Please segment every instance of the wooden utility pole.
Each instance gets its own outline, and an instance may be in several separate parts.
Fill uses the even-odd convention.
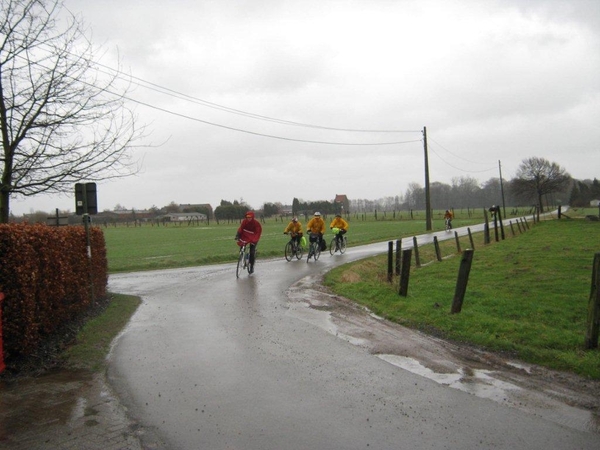
[[[503,211],[503,215],[506,219],[505,200],[503,185],[502,173],[501,166],[501,162],[500,160],[498,161],[499,167],[500,186],[501,192],[502,201]]]
[[[426,214],[426,231],[432,231],[431,203],[430,194],[429,169],[428,157],[427,136],[426,127],[423,128],[424,146],[424,154],[425,176],[425,192]]]

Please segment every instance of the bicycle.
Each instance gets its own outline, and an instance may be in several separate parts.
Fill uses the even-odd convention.
[[[293,238],[297,237],[295,235],[291,235],[290,241],[286,245],[284,251],[285,258],[288,262],[292,260],[295,255],[297,261],[301,259],[303,255],[303,249],[299,242]]]
[[[345,235],[338,240],[337,235],[339,232],[339,228],[333,228],[332,230],[334,234],[333,238],[330,245],[330,254],[334,256],[334,253],[338,251],[342,254],[344,254],[346,250],[347,244],[347,239]]]
[[[307,263],[309,262],[311,257],[313,257],[315,261],[316,262],[319,258],[321,251],[320,243],[318,234],[311,233],[310,236],[310,242],[307,259]]]
[[[451,219],[446,218],[445,221],[445,230],[446,232],[450,232],[452,228]]]
[[[250,251],[251,245],[247,242],[239,240],[242,244],[240,247],[239,254],[236,271],[236,278],[239,278],[241,273],[245,270],[247,270],[249,274],[253,274],[253,265],[250,264]]]

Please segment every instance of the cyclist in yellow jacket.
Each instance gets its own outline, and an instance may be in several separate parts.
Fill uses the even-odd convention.
[[[343,236],[347,231],[349,227],[348,223],[342,218],[341,214],[337,214],[330,224],[330,229],[337,228],[339,229],[339,231],[336,235],[336,240],[339,244]]]
[[[286,234],[290,234],[291,238],[297,243],[295,244],[300,244],[300,241],[303,235],[301,223],[298,221],[297,217],[293,217],[292,221],[288,224],[283,233]]]
[[[307,232],[310,236],[311,234],[318,235],[318,241],[321,245],[322,238],[325,231],[325,224],[321,216],[321,212],[315,212],[313,217],[307,224]],[[312,236],[311,239],[312,242]]]

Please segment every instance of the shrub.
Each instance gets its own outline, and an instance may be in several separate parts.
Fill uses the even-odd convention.
[[[84,227],[74,226],[56,228],[38,224],[0,224],[0,291],[6,295],[2,305],[2,318],[4,353],[6,359],[21,356],[27,356],[37,349],[45,339],[88,310],[92,305],[92,285],[94,299],[105,298],[108,278],[105,242],[103,232],[94,226],[90,230],[90,242],[92,259],[88,258],[86,233]]]

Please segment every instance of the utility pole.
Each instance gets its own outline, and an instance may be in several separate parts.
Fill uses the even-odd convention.
[[[426,214],[426,231],[432,231],[431,203],[430,195],[429,172],[428,153],[427,140],[426,127],[423,128],[424,146],[424,154],[425,176],[425,192]]]
[[[498,162],[499,166],[499,170],[500,184],[502,200],[503,212],[503,217],[506,218],[505,201],[503,185],[502,173],[501,168],[501,161],[499,160]]]

